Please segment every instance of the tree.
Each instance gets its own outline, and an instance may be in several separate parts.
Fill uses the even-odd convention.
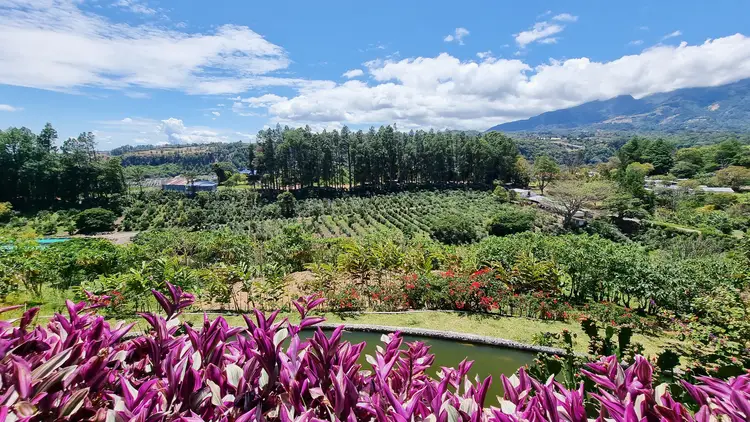
[[[532,178],[533,172],[532,168],[528,161],[523,156],[519,156],[516,161],[515,168],[515,173],[513,183],[518,186],[522,188],[527,188],[529,185]]]
[[[679,161],[671,168],[671,173],[680,178],[691,178],[697,174],[700,170],[700,166],[688,161]]]
[[[194,184],[197,178],[197,173],[194,171],[188,171],[184,173],[184,174],[188,187],[188,193],[189,195],[193,195],[195,193]]]
[[[219,184],[222,184],[228,180],[235,172],[235,168],[231,163],[225,162],[216,162],[218,163],[213,163],[211,167],[217,176]]]
[[[738,166],[730,166],[716,172],[716,177],[719,182],[725,186],[729,186],[736,191],[739,191],[741,187],[750,184],[750,169]]]
[[[643,198],[645,195],[645,179],[648,174],[652,172],[654,168],[652,164],[646,163],[633,162],[628,165],[624,172],[622,172],[619,180],[620,186],[633,196],[637,198]]]
[[[615,195],[605,200],[604,207],[612,213],[613,213],[616,219],[621,220],[625,218],[644,218],[648,213],[643,209],[641,200],[626,192],[619,192]]]
[[[558,164],[550,157],[546,155],[539,157],[534,161],[533,174],[542,195],[544,194],[545,187],[547,186],[559,176],[560,170]]]
[[[742,152],[742,145],[736,140],[727,140],[720,143],[716,146],[715,161],[721,168],[725,168],[735,163],[735,160],[741,156]]]
[[[136,183],[139,188],[140,195],[143,193],[143,182],[145,178],[145,172],[141,166],[134,166],[130,173],[132,181]]]
[[[79,232],[84,234],[107,231],[111,231],[114,227],[114,223],[116,219],[116,215],[112,211],[101,208],[90,208],[79,213],[76,217],[76,227]]]
[[[281,211],[281,215],[285,218],[293,218],[296,214],[296,199],[292,193],[288,191],[286,191],[278,195],[277,199]]]
[[[568,180],[555,182],[550,188],[550,193],[564,218],[563,226],[569,227],[575,214],[582,210],[586,206],[590,206],[607,198],[615,189],[612,183],[603,181],[592,181],[581,183],[580,181]]]
[[[621,168],[624,169],[630,164],[634,162],[644,162],[644,156],[646,149],[650,146],[650,141],[646,139],[638,137],[634,137],[624,145],[617,151],[616,155],[620,162]]]
[[[654,170],[655,174],[667,174],[674,164],[674,158],[673,156],[675,148],[673,144],[662,139],[658,139],[650,143],[645,149],[643,155],[644,161],[650,163],[654,166]]]

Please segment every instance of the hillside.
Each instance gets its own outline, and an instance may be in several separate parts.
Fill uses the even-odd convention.
[[[531,118],[498,125],[489,129],[490,131],[519,132],[586,130],[654,131],[665,132],[696,131],[746,131],[750,129],[750,78],[735,83],[716,87],[682,89],[666,93],[655,94],[638,99],[628,95],[620,96],[607,100],[589,102],[572,108],[547,112]]]

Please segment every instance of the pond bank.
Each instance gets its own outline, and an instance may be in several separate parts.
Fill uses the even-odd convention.
[[[323,329],[334,329],[340,326],[344,326],[345,331],[388,334],[398,331],[405,335],[419,337],[434,338],[465,343],[478,344],[541,353],[564,355],[565,351],[561,349],[535,345],[523,343],[501,338],[448,331],[405,327],[384,326],[380,325],[362,324],[330,323],[322,323],[310,328],[319,327]]]

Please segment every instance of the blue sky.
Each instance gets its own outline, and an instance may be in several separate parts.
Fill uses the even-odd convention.
[[[247,140],[268,124],[308,125],[317,130],[396,123],[400,129],[486,129],[492,125],[586,102],[626,94],[641,96],[686,87],[719,85],[750,77],[750,2],[744,1],[495,1],[387,1],[373,2],[122,0],[0,0],[0,127],[26,126],[36,131],[50,121],[63,138],[94,130],[102,149],[137,143],[178,143]]]

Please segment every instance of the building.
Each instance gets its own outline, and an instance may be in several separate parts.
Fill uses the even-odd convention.
[[[728,187],[710,187],[702,185],[698,187],[705,192],[712,193],[732,193],[730,194],[736,193],[732,188]]]
[[[242,174],[246,176],[253,176],[257,175],[257,174],[256,170],[242,169],[237,172],[240,174]]]
[[[167,181],[162,184],[162,190],[185,193],[196,192],[207,192],[216,191],[218,187],[218,184],[214,182],[203,180],[197,180],[193,182],[192,186],[190,186],[186,178],[178,176]]]

